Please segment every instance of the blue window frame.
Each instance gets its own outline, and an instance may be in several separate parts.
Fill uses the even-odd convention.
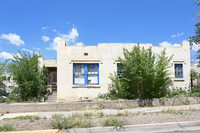
[[[125,71],[122,64],[121,63],[117,63],[117,76],[120,78],[122,78],[125,73],[124,74]]]
[[[85,64],[74,63],[73,66],[73,84],[76,85],[98,85],[99,83],[99,64],[89,64],[83,63]]]
[[[175,78],[183,78],[183,64],[175,64]]]

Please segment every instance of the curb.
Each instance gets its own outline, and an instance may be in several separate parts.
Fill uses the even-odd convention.
[[[60,131],[56,129],[52,129],[48,130],[40,130],[26,131],[18,131],[4,132],[0,132],[3,133],[66,133],[65,130],[60,130]]]

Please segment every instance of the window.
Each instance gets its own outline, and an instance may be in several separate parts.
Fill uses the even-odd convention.
[[[122,77],[124,73],[124,69],[122,64],[121,63],[117,63],[117,75],[119,78],[123,78]]]
[[[175,78],[183,78],[183,65],[181,64],[175,64]]]
[[[78,85],[95,85],[99,84],[99,64],[75,64],[77,63],[73,64],[73,84]]]

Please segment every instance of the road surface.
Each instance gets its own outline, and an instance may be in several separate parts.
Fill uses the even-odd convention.
[[[67,131],[70,133],[200,133],[200,121],[194,121],[190,122],[178,122],[168,123],[150,124],[128,126],[124,128],[114,128],[116,127],[109,128],[111,127],[99,128],[83,129],[71,129]]]

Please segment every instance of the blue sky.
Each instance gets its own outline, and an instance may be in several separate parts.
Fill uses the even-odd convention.
[[[56,41],[60,39],[65,39],[68,45],[97,45],[97,43],[112,42],[117,42],[134,43],[138,42],[145,43],[151,43],[156,46],[161,45],[179,45],[183,40],[187,40],[188,36],[193,35],[194,29],[194,24],[198,22],[195,18],[194,12],[199,10],[195,4],[196,0],[118,0],[14,0],[1,0],[0,9],[0,61],[11,57],[8,53],[18,54],[18,50],[41,52],[44,55],[45,59],[56,59]],[[192,58],[196,53],[192,52]]]

